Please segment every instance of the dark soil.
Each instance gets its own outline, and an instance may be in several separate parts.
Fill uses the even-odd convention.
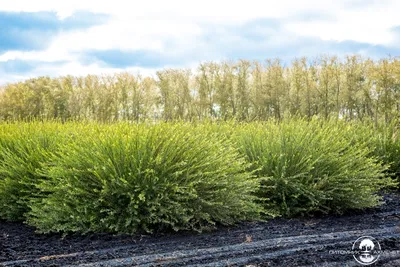
[[[286,219],[274,219],[267,222],[245,222],[233,227],[221,227],[216,231],[208,233],[176,233],[132,236],[107,234],[71,235],[64,238],[59,234],[45,235],[35,234],[35,229],[20,223],[0,222],[0,266],[119,266],[263,266],[360,266],[350,254],[344,255],[338,254],[334,251],[349,251],[357,238],[366,235],[376,238],[379,242],[383,252],[377,262],[371,266],[400,266],[400,194],[387,194],[385,198],[386,204],[378,208],[361,211],[354,211],[342,216],[323,216],[308,218]]]

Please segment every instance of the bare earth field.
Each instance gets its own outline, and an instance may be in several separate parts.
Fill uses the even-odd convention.
[[[316,216],[312,218],[284,219],[274,219],[267,222],[246,222],[234,227],[218,227],[217,231],[199,234],[191,232],[131,236],[106,234],[70,235],[64,238],[59,234],[45,235],[34,234],[34,229],[23,224],[0,221],[0,266],[247,266],[362,266],[350,255],[341,255],[334,251],[349,251],[357,238],[363,236],[372,236],[378,240],[383,252],[377,262],[371,266],[400,266],[400,194],[387,194],[385,198],[386,204],[378,208],[353,212],[340,216]]]

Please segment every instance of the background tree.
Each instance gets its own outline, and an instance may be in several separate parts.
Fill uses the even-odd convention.
[[[333,56],[323,56],[313,59],[302,58],[296,59],[288,66],[284,66],[280,60],[250,61],[245,60],[220,62],[207,62],[200,64],[197,70],[193,72],[187,69],[166,69],[158,71],[155,78],[125,72],[112,75],[88,75],[84,77],[67,76],[58,78],[40,77],[2,86],[0,92],[0,120],[29,119],[92,120],[107,122],[111,121],[178,120],[186,120],[190,121],[200,119],[226,120],[234,118],[241,121],[275,119],[280,120],[287,116],[298,116],[310,119],[315,115],[327,119],[331,117],[354,120],[374,119],[377,123],[380,119],[388,123],[400,115],[400,62],[398,58],[389,57],[376,61],[356,55],[340,58]]]

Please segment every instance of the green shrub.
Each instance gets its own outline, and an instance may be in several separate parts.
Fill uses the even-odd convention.
[[[375,138],[371,139],[374,143],[373,145],[375,149],[374,151],[374,155],[381,159],[383,162],[389,166],[388,170],[388,174],[393,177],[399,180],[400,174],[400,142],[398,130],[398,122],[394,121],[387,125],[379,125],[375,131]]]
[[[37,188],[37,184],[45,177],[39,173],[42,164],[46,162],[52,157],[52,153],[56,150],[61,141],[60,126],[56,123],[36,123],[4,124],[0,124],[0,218],[8,220],[23,220],[25,213],[29,211],[29,203],[32,198],[41,198],[42,192]]]
[[[252,170],[256,170],[257,175],[264,178],[262,187],[258,194],[269,199],[264,204],[269,209],[275,209],[285,216],[290,216],[315,212],[342,212],[347,209],[372,207],[380,204],[380,197],[376,194],[384,187],[392,184],[391,180],[384,178],[385,167],[372,156],[367,142],[360,141],[356,142],[349,137],[349,132],[354,131],[350,126],[332,121],[323,123],[316,120],[309,122],[301,120],[293,120],[280,123],[256,123],[242,126],[237,132],[235,137],[241,151],[252,165]]]
[[[217,223],[232,224],[241,220],[257,220],[260,214],[292,216],[317,212],[342,212],[348,209],[372,207],[380,203],[379,190],[396,184],[384,175],[388,173],[394,176],[400,174],[400,144],[395,123],[387,126],[372,127],[371,123],[352,122],[291,119],[282,122],[250,123],[227,122],[187,124],[181,123],[139,124],[119,123],[115,124],[38,122],[0,124],[0,218],[11,220],[25,220],[42,232],[97,231],[132,233],[143,230],[149,232],[166,228],[175,230],[188,229],[201,231]]]
[[[32,202],[29,223],[35,226],[42,232],[63,231],[77,231],[82,232],[97,231],[133,233],[139,230],[149,231],[167,228],[176,230],[187,229],[202,230],[217,223],[230,224],[246,219],[257,219],[262,210],[255,200],[254,192],[258,190],[259,182],[252,174],[246,171],[248,165],[229,141],[212,132],[206,127],[181,124],[135,125],[118,124],[88,127],[75,141],[62,146],[59,157],[43,171],[48,178],[37,186],[49,195],[45,198]]]
[[[343,133],[347,134],[347,138],[351,139],[354,143],[366,143],[370,149],[369,156],[377,158],[385,165],[387,166],[386,175],[398,179],[400,176],[400,140],[398,134],[398,121],[394,120],[389,123],[378,123],[377,125],[372,121],[368,120],[363,122],[341,122],[341,127],[345,127],[348,129]]]

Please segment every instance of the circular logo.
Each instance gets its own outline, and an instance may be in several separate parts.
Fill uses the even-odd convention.
[[[352,248],[354,257],[357,262],[363,265],[369,265],[374,263],[379,259],[381,252],[381,248],[379,243],[375,238],[368,236],[362,236],[355,241]]]

